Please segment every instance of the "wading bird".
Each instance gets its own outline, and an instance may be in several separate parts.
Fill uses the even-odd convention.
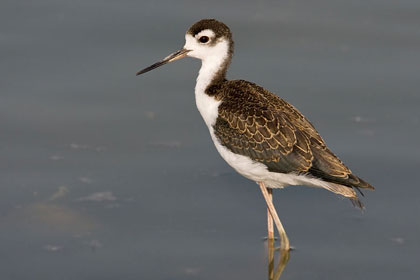
[[[334,153],[329,150],[324,141],[309,121],[293,106],[269,91],[253,83],[242,80],[226,80],[226,73],[232,59],[234,48],[231,31],[225,24],[213,19],[203,19],[192,25],[185,34],[186,43],[183,48],[171,54],[162,60],[138,72],[137,76],[165,64],[187,56],[200,59],[202,63],[197,80],[195,90],[196,104],[209,130],[212,139],[219,153],[226,162],[243,176],[258,183],[267,204],[268,226],[268,238],[273,240],[274,234],[273,219],[279,232],[282,250],[290,250],[289,241],[272,202],[272,189],[293,185],[303,185],[322,188],[349,198],[355,206],[363,207],[354,189],[374,189],[371,185],[353,174]]]

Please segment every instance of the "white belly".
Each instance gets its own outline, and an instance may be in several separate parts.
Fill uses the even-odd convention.
[[[219,153],[226,162],[239,173],[245,177],[256,182],[264,182],[268,187],[275,188],[282,188],[289,185],[298,185],[321,186],[324,182],[320,180],[306,176],[291,173],[287,174],[268,171],[267,166],[248,157],[238,154],[233,153],[221,144],[214,133],[213,128],[209,128],[212,139]]]

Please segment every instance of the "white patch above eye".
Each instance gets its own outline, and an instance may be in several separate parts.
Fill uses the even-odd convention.
[[[210,29],[207,29],[203,30],[195,35],[195,38],[198,39],[203,36],[206,36],[212,39],[213,38],[215,37],[215,33]]]

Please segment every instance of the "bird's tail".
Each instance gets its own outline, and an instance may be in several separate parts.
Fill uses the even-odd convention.
[[[363,197],[363,194],[358,187],[350,187],[348,186],[330,182],[322,187],[332,192],[343,196],[349,199],[354,206],[361,209],[364,209],[364,206],[357,195],[355,189],[359,191]]]

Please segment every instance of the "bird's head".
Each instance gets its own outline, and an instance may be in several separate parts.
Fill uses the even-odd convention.
[[[183,48],[169,55],[163,59],[144,69],[138,72],[137,75],[145,73],[170,62],[183,58],[187,56],[197,58],[203,61],[210,60],[222,60],[229,64],[233,53],[233,44],[232,35],[229,28],[223,23],[214,19],[203,19],[192,25],[187,31],[185,37],[186,42]]]

